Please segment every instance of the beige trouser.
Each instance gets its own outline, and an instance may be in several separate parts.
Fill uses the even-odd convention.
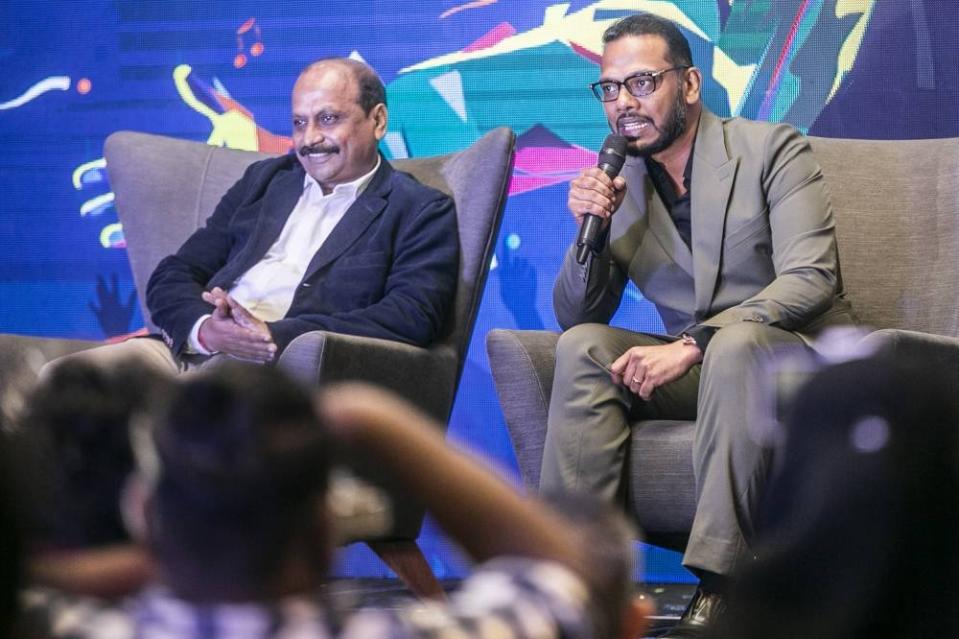
[[[99,366],[111,366],[123,361],[133,359],[161,373],[174,375],[191,368],[209,365],[200,360],[189,364],[179,362],[161,340],[149,338],[136,338],[114,344],[99,344],[87,341],[43,338],[4,334],[0,338],[0,417],[13,420],[20,412],[39,379],[48,374],[55,367],[70,361],[84,361]],[[197,358],[211,362],[221,358]]]
[[[51,368],[66,362],[81,361],[104,367],[112,367],[124,361],[135,360],[143,365],[160,373],[174,375],[183,371],[183,366],[179,363],[165,343],[160,340],[151,338],[135,338],[126,341],[113,344],[107,344],[90,349],[73,353],[51,361],[44,368],[41,376],[45,375]]]
[[[83,361],[99,366],[110,367],[124,361],[134,360],[159,373],[174,375],[204,368],[208,368],[232,359],[226,355],[203,356],[198,355],[176,358],[163,341],[153,338],[134,338],[119,343],[103,345],[69,354],[51,361],[44,366],[41,372],[41,378],[53,367],[69,361]]]
[[[703,363],[690,369],[685,376],[656,390],[648,403],[611,381],[608,366],[632,346],[664,344],[662,338],[597,324],[582,324],[563,333],[557,346],[555,371],[541,477],[542,491],[573,490],[589,492],[610,500],[622,499],[624,468],[631,419],[696,419],[693,455],[697,494],[697,507],[683,563],[688,567],[728,575],[746,558],[753,555],[749,546],[757,505],[770,467],[770,452],[758,443],[756,434],[765,426],[757,422],[771,418],[768,408],[770,390],[764,377],[768,361],[783,349],[808,349],[796,334],[759,323],[745,322],[719,329],[710,342]]]

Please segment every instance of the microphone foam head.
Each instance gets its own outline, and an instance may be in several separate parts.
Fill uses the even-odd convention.
[[[615,170],[611,175],[617,175],[622,168],[625,162],[627,141],[625,137],[617,134],[611,134],[606,137],[598,158],[598,166],[606,165]]]

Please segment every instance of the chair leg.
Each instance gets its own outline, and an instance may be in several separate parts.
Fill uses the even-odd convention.
[[[446,598],[446,594],[437,580],[417,543],[413,540],[399,540],[395,541],[372,541],[366,542],[371,549],[388,567],[394,571],[408,588],[418,597],[442,600]]]

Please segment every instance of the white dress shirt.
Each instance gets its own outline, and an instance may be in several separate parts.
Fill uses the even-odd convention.
[[[285,316],[291,305],[295,293],[312,259],[350,207],[363,192],[380,166],[380,159],[377,155],[377,163],[371,171],[351,182],[337,185],[325,196],[321,186],[309,174],[305,175],[303,192],[277,239],[262,259],[242,275],[227,293],[258,319],[267,322],[279,320]],[[200,317],[192,328],[189,338],[190,347],[194,352],[206,355],[213,354],[199,344],[199,328],[210,315]]]

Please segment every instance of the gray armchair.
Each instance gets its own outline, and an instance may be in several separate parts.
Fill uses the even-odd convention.
[[[937,140],[881,141],[810,138],[830,189],[835,210],[841,268],[846,291],[863,324],[876,330],[864,339],[877,348],[914,353],[959,369],[959,138]],[[691,450],[695,422],[681,421],[641,421],[634,424],[627,471],[629,501],[627,507],[653,543],[679,550],[685,545],[696,505]],[[495,384],[525,484],[534,490],[538,485],[558,334],[545,331],[494,330],[487,335],[487,348]]]
[[[283,352],[277,364],[309,384],[351,379],[371,382],[398,392],[443,425],[448,421],[487,276],[511,178],[516,135],[508,128],[498,128],[487,133],[465,150],[436,157],[396,160],[393,166],[452,196],[456,203],[460,248],[459,282],[449,334],[426,349],[389,341],[319,331],[298,336]],[[268,155],[220,148],[201,143],[135,132],[116,132],[105,142],[105,156],[144,318],[149,328],[154,330],[145,303],[146,282],[158,262],[172,252],[210,215],[221,197],[251,163]],[[440,595],[442,590],[416,543],[425,513],[410,496],[391,491],[388,482],[359,459],[353,459],[354,470],[361,477],[383,489],[392,505],[393,525],[387,533],[366,543],[420,596]],[[30,338],[0,335],[0,401],[6,409],[15,408],[40,363],[55,357],[98,345],[92,342]]]

